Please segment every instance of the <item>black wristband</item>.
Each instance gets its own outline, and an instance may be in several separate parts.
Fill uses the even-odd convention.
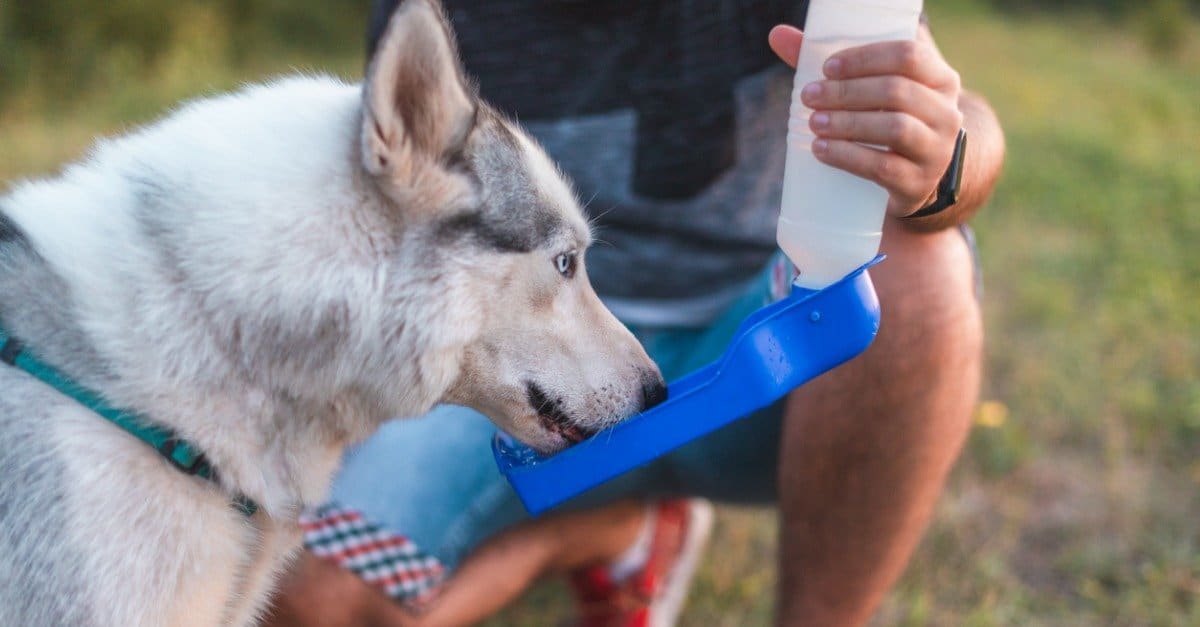
[[[952,206],[957,202],[960,191],[967,137],[965,129],[960,129],[956,140],[953,154],[949,165],[937,187],[935,199],[930,203],[904,218],[909,219],[923,218],[938,214]]]

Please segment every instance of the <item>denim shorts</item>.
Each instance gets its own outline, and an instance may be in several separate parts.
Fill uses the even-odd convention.
[[[496,532],[528,518],[515,494],[497,470],[489,447],[496,428],[483,415],[463,407],[441,406],[423,417],[388,422],[370,439],[348,452],[333,486],[331,501],[360,514],[384,531],[404,536],[445,568],[452,569],[474,547]],[[782,402],[731,424],[656,461],[597,488],[565,504],[563,508],[582,508],[625,498],[700,496],[727,503],[773,503],[777,495],[777,468],[782,427]],[[718,319],[705,328],[631,328],[669,382],[718,358],[742,320],[752,312],[787,295],[794,272],[787,258],[778,253]],[[975,242],[965,227],[962,232],[973,251]]]

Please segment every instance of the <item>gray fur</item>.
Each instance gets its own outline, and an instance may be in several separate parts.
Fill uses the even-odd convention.
[[[4,214],[2,205],[0,208],[0,247],[16,245],[27,245],[27,241],[23,234],[15,224]]]
[[[500,252],[515,252],[526,253],[546,246],[557,237],[567,233],[569,228],[560,211],[532,192],[537,189],[528,170],[522,166],[523,151],[507,122],[491,109],[481,109],[478,123],[462,161],[481,190],[481,196],[494,201],[450,217],[439,225],[438,238],[448,243],[470,234],[469,242]]]
[[[69,289],[60,276],[52,271],[23,236],[16,246],[10,245],[5,253],[0,254],[0,322],[9,333],[18,338],[38,357],[51,363],[60,364],[63,372],[89,387],[99,387],[112,380],[111,370],[86,339],[80,328]]]
[[[0,430],[4,436],[0,454],[0,553],[6,557],[0,563],[0,625],[90,625],[91,609],[80,582],[60,575],[76,569],[83,558],[82,551],[63,541],[67,523],[63,503],[66,498],[65,469],[42,428],[54,417],[48,408],[62,401],[32,389],[22,376],[7,368],[0,368]],[[47,604],[43,596],[27,594],[29,589],[48,589],[57,601]]]

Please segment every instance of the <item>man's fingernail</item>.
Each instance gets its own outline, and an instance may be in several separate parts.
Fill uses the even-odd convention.
[[[840,58],[832,57],[824,63],[824,73],[829,77],[836,76],[841,71],[843,64]]]
[[[823,154],[827,152],[828,148],[828,142],[823,139],[818,139],[813,141],[812,148],[814,154]]]
[[[807,101],[814,99],[820,96],[823,89],[822,85],[818,81],[805,86],[802,91],[802,98]]]
[[[830,122],[830,118],[829,114],[823,112],[813,113],[810,119],[812,127],[815,129],[823,129],[828,127]]]

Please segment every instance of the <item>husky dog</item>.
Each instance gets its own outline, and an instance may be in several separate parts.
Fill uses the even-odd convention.
[[[167,119],[126,137],[100,143],[86,160],[53,180],[22,184],[0,199],[0,326],[36,357],[117,407],[136,413],[200,449],[216,473],[210,481],[180,472],[152,447],[21,369],[0,362],[0,625],[243,625],[255,623],[281,569],[299,545],[298,512],[321,501],[345,446],[363,439],[389,417],[422,414],[440,401],[472,406],[523,441],[550,453],[655,403],[665,395],[661,375],[630,333],[603,307],[587,281],[583,258],[590,232],[573,193],[545,154],[513,124],[478,99],[462,75],[448,24],[434,0],[406,0],[392,17],[361,87],[319,77],[294,78],[187,105]],[[236,495],[252,499],[259,508],[251,516],[230,506]]]

